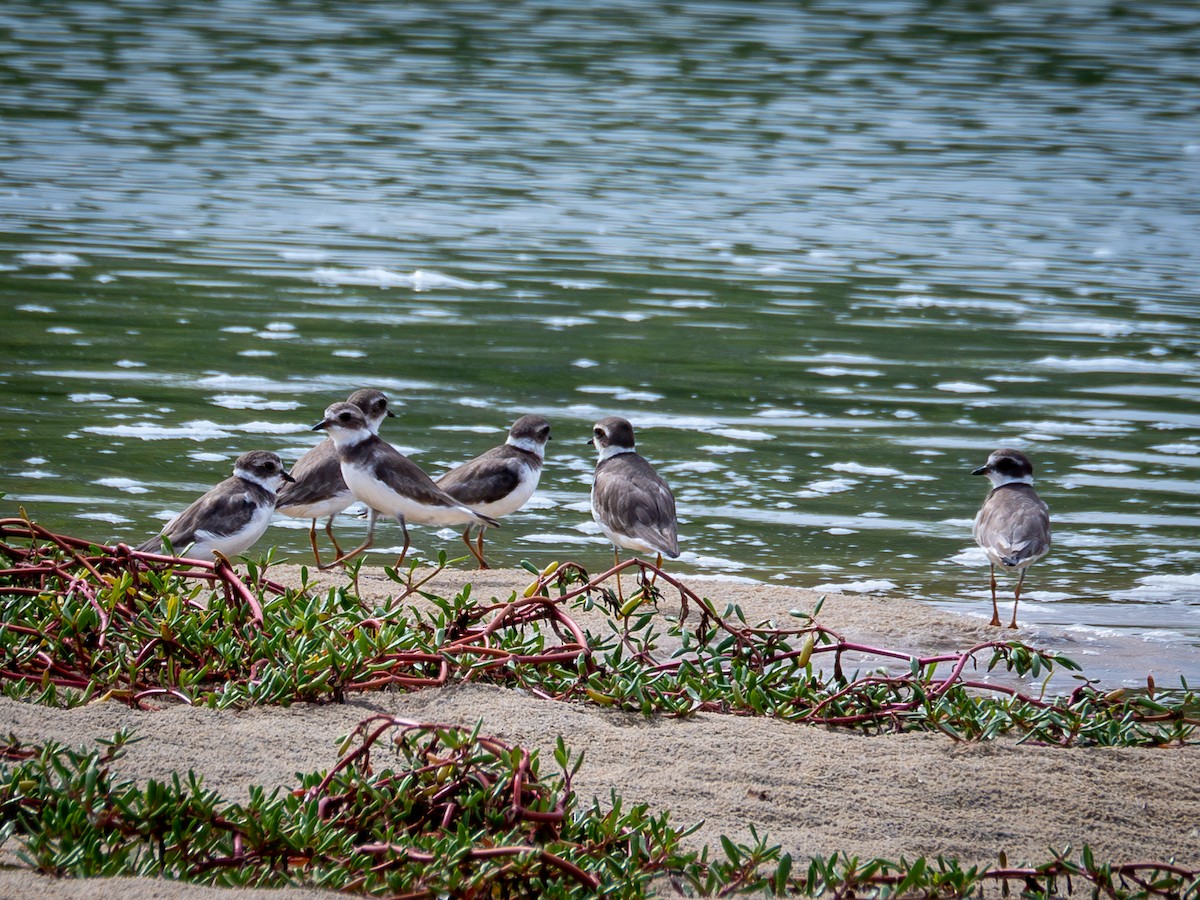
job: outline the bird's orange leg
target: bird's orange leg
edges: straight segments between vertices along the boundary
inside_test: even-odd
[[[993,607],[993,618],[990,624],[997,627],[1001,625],[1000,616],[999,618],[996,594],[997,588],[997,583],[995,573],[995,566],[993,562],[991,565],[991,591]]]
[[[353,558],[372,546],[376,521],[378,514],[376,510],[370,508],[368,519],[369,523],[367,536],[361,545],[350,552],[342,554],[329,563],[318,567],[322,572],[344,563],[347,560]],[[405,548],[407,551],[407,530],[405,530],[406,544]]]
[[[316,538],[316,531],[317,521],[315,518],[311,520],[310,537],[310,543],[318,569],[321,569],[321,559]]]
[[[1014,594],[1014,602],[1012,618],[1009,628],[1014,629],[1018,628],[1017,621],[1017,607],[1019,600],[1021,590],[1027,570],[1023,569],[1020,574]]]
[[[483,557],[482,550],[483,526],[481,526],[478,541],[479,547],[477,550],[471,539],[471,531],[472,525],[468,523],[462,535],[462,539],[467,548],[477,561],[479,569],[488,569],[489,567]]]
[[[338,556],[342,555],[343,551],[332,530],[332,524],[335,516],[330,516],[327,520],[325,527],[325,531],[334,547]]]

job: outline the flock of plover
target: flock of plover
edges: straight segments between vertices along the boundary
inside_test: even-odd
[[[264,534],[276,510],[290,517],[311,520],[310,539],[318,566],[324,570],[344,563],[372,546],[377,517],[393,517],[405,534],[398,567],[411,546],[406,525],[465,526],[462,539],[482,569],[488,567],[483,552],[483,531],[528,502],[538,484],[551,428],[545,417],[524,415],[512,425],[506,442],[435,479],[377,435],[381,423],[392,414],[383,393],[365,388],[328,407],[313,431],[325,431],[329,437],[304,454],[288,472],[278,454],[258,449],[238,457],[232,475],[192,503],[138,550],[156,553],[166,541],[171,549],[196,559],[208,559],[214,551],[230,558],[248,551]],[[599,453],[591,493],[591,514],[619,557],[620,548],[658,556],[679,557],[675,499],[666,481],[635,450],[634,427],[624,418],[610,416],[595,423],[589,442]],[[1016,610],[1028,566],[1050,551],[1051,537],[1048,507],[1033,490],[1033,465],[1019,450],[999,449],[971,474],[986,475],[993,485],[974,521],[973,536],[991,562],[992,625],[1001,625],[996,596],[996,567],[1018,573],[1010,628],[1017,628]],[[358,501],[368,509],[368,533],[360,546],[345,553],[332,533],[332,519]],[[336,551],[335,559],[322,564],[317,542],[317,523],[320,518]]]

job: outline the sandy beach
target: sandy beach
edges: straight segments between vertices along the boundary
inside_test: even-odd
[[[944,855],[968,864],[990,865],[1004,851],[1010,863],[1046,861],[1051,850],[1090,844],[1099,860],[1118,862],[1158,858],[1200,868],[1200,746],[1147,749],[1050,748],[1006,739],[967,745],[933,733],[874,736],[772,720],[705,714],[678,720],[550,701],[490,685],[456,684],[409,694],[386,692],[358,695],[346,704],[222,711],[175,706],[140,712],[112,702],[63,711],[0,700],[0,726],[28,742],[53,740],[88,746],[123,726],[144,738],[130,747],[119,771],[141,780],[193,769],[228,800],[244,800],[251,785],[292,787],[296,772],[326,769],[337,760],[337,740],[374,712],[469,726],[483,720],[483,731],[549,754],[558,736],[586,756],[574,787],[585,798],[619,792],[626,800],[669,811],[676,825],[704,822],[689,843],[715,843],[721,835],[748,841],[752,825],[799,858],[840,851],[865,857]],[[923,654],[960,649],[998,637],[983,618],[967,617],[900,599],[830,595],[821,610],[820,623],[865,644]],[[62,883],[17,869],[0,870],[0,897],[220,898],[228,892],[141,879]],[[750,620],[788,621],[789,609],[812,610],[818,596],[796,588],[693,578],[689,586],[721,607],[739,603]],[[447,570],[425,588],[446,595],[470,581],[475,596],[505,598],[532,580],[523,570]],[[1018,637],[1084,662],[1099,653],[1143,653],[1132,639],[1087,640],[1068,633],[1022,631]],[[360,584],[364,597],[393,595],[397,586],[378,572],[364,570]],[[297,890],[237,892],[244,897],[333,895]],[[298,583],[298,569],[276,569],[273,577]],[[664,614],[674,613],[669,595],[659,607]],[[322,583],[344,584],[344,575],[330,575]],[[3,861],[14,862],[10,844]]]

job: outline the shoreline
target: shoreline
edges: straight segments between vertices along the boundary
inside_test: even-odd
[[[0,700],[0,723],[23,740],[93,745],[120,727],[133,727],[140,737],[116,769],[139,781],[194,769],[228,801],[244,802],[249,785],[291,789],[296,772],[327,769],[338,759],[337,739],[374,712],[468,726],[539,751],[548,772],[558,736],[585,761],[573,785],[582,803],[618,792],[627,803],[648,803],[653,811],[669,810],[676,826],[703,822],[688,846],[718,846],[721,835],[748,841],[750,825],[799,859],[842,852],[862,857],[947,856],[967,865],[994,865],[1003,851],[1011,864],[1046,862],[1052,851],[1089,843],[1098,860],[1167,859],[1200,868],[1200,786],[1194,777],[1200,745],[1160,748],[1051,748],[1004,738],[984,743],[959,743],[937,733],[890,733],[875,736],[772,719],[707,713],[676,719],[538,698],[520,690],[458,682],[411,693],[379,692],[356,694],[346,703],[219,711],[178,705],[147,712],[99,701],[71,711]],[[827,594],[818,622],[863,644],[926,655],[994,640],[997,628],[917,601]],[[0,872],[0,895],[45,897],[198,898],[214,900],[230,895],[217,889],[144,879],[60,882],[9,868]],[[821,595],[803,589],[702,578],[692,584],[719,609],[737,602],[748,620],[786,620],[792,608],[810,611]],[[446,570],[424,587],[441,596],[471,582],[473,597],[506,600],[535,580],[525,570]],[[363,569],[359,580],[364,598],[392,597],[401,588],[377,569]],[[333,897],[329,892],[291,889],[237,893],[237,897]],[[299,584],[300,566],[278,566],[267,575],[278,582]],[[345,586],[343,573],[309,573],[321,588]],[[668,588],[658,610],[667,616],[679,610]],[[13,863],[11,844],[0,860]]]

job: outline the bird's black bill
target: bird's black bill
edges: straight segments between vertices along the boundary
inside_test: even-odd
[[[328,420],[324,420],[312,426],[311,430],[314,431],[323,430],[327,428],[329,424]]]
[[[281,476],[282,480],[286,482],[295,483],[296,479],[288,473],[283,473]]]
[[[988,466],[985,465],[975,469],[970,473],[973,475],[982,475],[986,474],[989,470]]]

